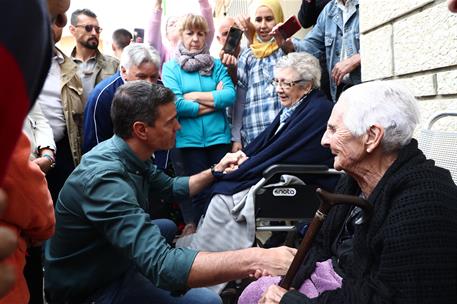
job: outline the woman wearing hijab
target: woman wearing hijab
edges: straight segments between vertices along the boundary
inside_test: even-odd
[[[282,9],[279,0],[255,0],[251,6],[251,20],[243,20],[248,23],[253,22],[247,28],[255,28],[255,33],[250,47],[245,49],[241,54],[238,61],[238,68],[237,75],[238,79],[237,98],[233,115],[232,138],[234,143],[231,151],[236,151],[247,145],[263,131],[267,127],[271,124],[281,109],[281,104],[272,83],[273,77],[273,69],[277,60],[286,54],[279,47],[274,38],[270,33],[275,25],[284,21]]]

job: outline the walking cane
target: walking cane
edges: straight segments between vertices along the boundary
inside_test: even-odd
[[[299,247],[297,252],[286,274],[279,283],[279,286],[287,290],[291,288],[292,281],[296,274],[300,266],[303,262],[311,246],[313,241],[324,221],[329,211],[333,206],[343,204],[356,206],[361,208],[363,212],[361,223],[368,220],[371,216],[373,211],[373,206],[363,199],[357,196],[338,194],[334,194],[318,188],[316,191],[320,201],[320,205],[313,218]]]

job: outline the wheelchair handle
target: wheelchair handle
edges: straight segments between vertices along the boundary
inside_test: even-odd
[[[362,222],[367,222],[373,214],[373,206],[365,200],[357,196],[330,193],[319,188],[316,191],[320,200],[320,205],[313,218],[299,247],[297,252],[285,276],[280,281],[279,286],[289,291],[293,280],[311,247],[314,239],[321,227],[328,213],[333,206],[342,204],[356,206],[361,208],[363,212],[362,218]]]

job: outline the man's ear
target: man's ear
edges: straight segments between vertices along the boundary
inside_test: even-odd
[[[74,26],[70,24],[69,29],[71,34],[74,36],[75,32],[75,27]]]
[[[137,138],[141,140],[145,140],[147,139],[147,135],[146,124],[143,122],[137,121],[136,123],[135,121],[132,127],[132,135]]]
[[[367,137],[365,142],[366,150],[369,154],[370,153],[374,150],[381,145],[381,142],[384,136],[384,128],[381,126],[376,124],[371,126],[370,127],[367,132]]]
[[[127,81],[129,80],[126,78],[127,72],[125,67],[121,66],[120,67],[120,71],[123,78]]]

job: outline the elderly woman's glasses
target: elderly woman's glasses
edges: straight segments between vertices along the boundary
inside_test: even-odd
[[[288,81],[281,81],[277,79],[273,79],[272,84],[276,87],[280,87],[283,89],[289,89],[296,85],[297,84],[304,81],[304,79],[300,79],[295,81],[286,82]]]
[[[80,27],[84,28],[86,32],[91,33],[94,28],[96,32],[97,33],[99,34],[102,30],[102,28],[98,26],[92,25],[75,25],[75,27]]]

